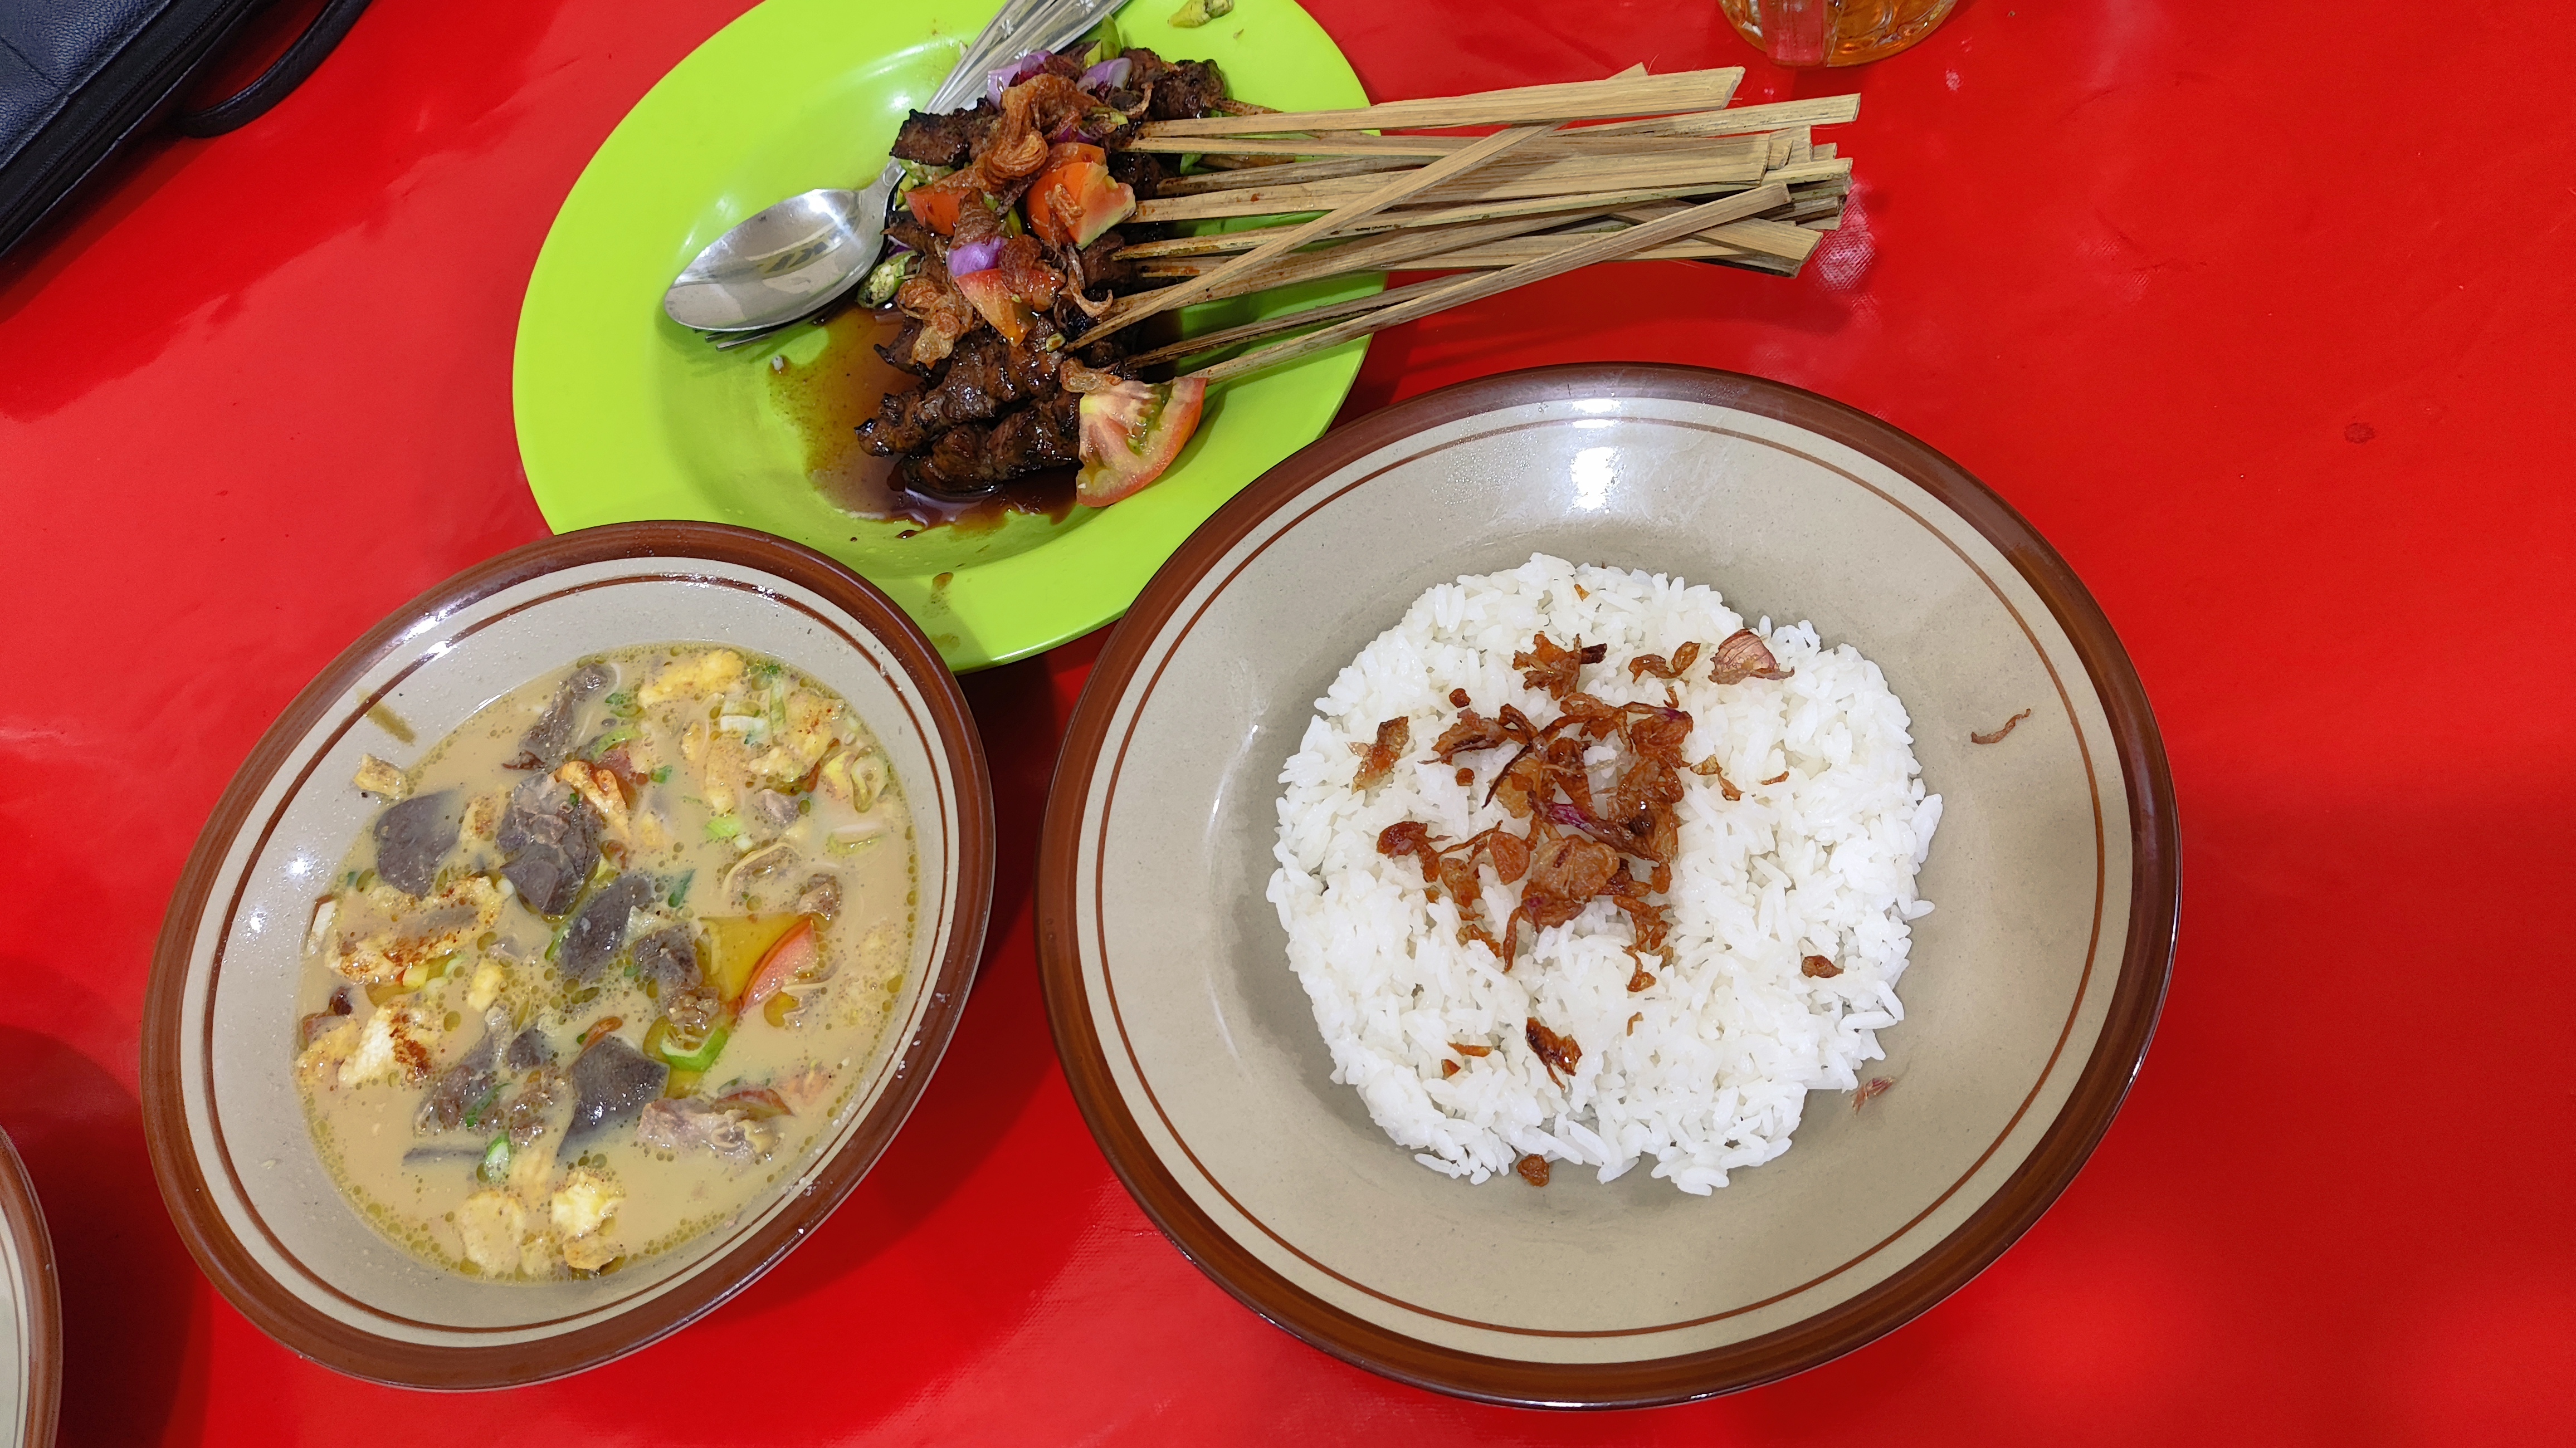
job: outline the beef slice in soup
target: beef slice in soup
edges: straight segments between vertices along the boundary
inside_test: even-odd
[[[581,908],[563,937],[557,964],[567,978],[578,984],[588,984],[624,947],[632,915],[650,906],[657,892],[652,878],[640,873],[628,873],[597,891]]]
[[[614,672],[605,664],[594,662],[578,667],[564,680],[543,716],[522,736],[521,745],[529,766],[552,770],[564,762],[580,736],[577,732],[588,703],[614,681]]]
[[[531,1025],[513,1037],[504,1054],[504,1064],[513,1071],[527,1071],[550,1063],[554,1058],[553,1048],[541,1028]]]
[[[559,916],[570,909],[598,860],[602,820],[597,810],[570,785],[549,775],[526,780],[514,789],[495,839],[506,858],[502,872],[528,906],[547,917]]]
[[[415,1130],[427,1136],[478,1123],[500,1091],[500,1077],[495,1067],[502,1035],[497,1027],[507,1025],[505,1018],[496,1023],[489,1023],[480,1041],[455,1063],[432,1075],[415,1114]]]
[[[425,896],[434,888],[437,869],[458,840],[462,821],[462,809],[458,790],[443,790],[436,793],[417,796],[386,808],[373,825],[378,875],[412,897]]]
[[[631,954],[637,979],[652,981],[664,993],[698,984],[702,976],[693,928],[685,924],[674,924],[649,933],[637,941]]]
[[[575,1093],[575,1107],[566,1140],[575,1140],[606,1127],[626,1121],[647,1103],[661,1096],[670,1074],[669,1065],[648,1059],[621,1037],[609,1034],[593,1042],[575,1061],[569,1074]]]

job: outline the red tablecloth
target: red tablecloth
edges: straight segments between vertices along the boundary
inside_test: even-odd
[[[1344,416],[1462,378],[1541,362],[1651,358],[1738,368],[1816,389],[1904,426],[1987,480],[2055,540],[2123,632],[2167,730],[2186,844],[2183,941],[2161,1032],[2120,1121],[2057,1208],[1986,1275],[1908,1328],[1797,1380],[1691,1408],[1581,1418],[1473,1407],[1389,1383],[1301,1346],[1205,1281],[1134,1209],[1086,1135],[1049,1045],[1031,950],[1030,864],[1056,738],[1097,640],[968,680],[995,770],[1003,835],[993,942],[956,1043],[908,1130],[847,1206],[782,1267],[685,1334],[578,1379],[504,1394],[431,1398],[345,1380],[275,1347],[214,1294],[175,1239],[147,1169],[135,1095],[138,1012],[162,906],[207,809],[274,712],[346,641],[429,582],[542,531],[515,454],[507,377],[521,287],[560,197],[621,113],[740,0],[382,0],[302,92],[243,134],[155,149],[0,287],[0,1109],[50,1213],[68,1311],[65,1441],[397,1444],[1238,1441],[2209,1442],[2570,1442],[2576,1435],[2570,1056],[2571,579],[2576,128],[2563,8],[2549,3],[2261,5],[2185,0],[1972,0],[1927,44],[1863,72],[1793,76],[1762,66],[1701,0],[1310,0],[1375,95],[1391,97],[1749,60],[1748,100],[1861,89],[1866,118],[1837,137],[1862,177],[1847,225],[1798,282],[1664,263],[1585,273],[1382,336]]]

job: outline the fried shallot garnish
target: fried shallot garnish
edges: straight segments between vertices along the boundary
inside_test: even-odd
[[[1571,1037],[1554,1032],[1533,1016],[1525,1020],[1525,1039],[1530,1048],[1541,1060],[1553,1079],[1573,1076],[1582,1054],[1581,1046]]]
[[[1407,820],[1391,825],[1381,832],[1376,847],[1379,853],[1395,858],[1418,854],[1425,883],[1431,883],[1439,878],[1440,852],[1433,843],[1428,824]]]
[[[1472,1057],[1483,1057],[1491,1054],[1493,1047],[1478,1044],[1451,1042],[1450,1049],[1460,1055]]]
[[[1632,929],[1631,956],[1662,952],[1673,922],[1651,896],[1671,889],[1686,771],[1715,778],[1726,800],[1742,798],[1713,755],[1693,766],[1683,755],[1694,722],[1668,687],[1665,703],[1610,704],[1578,687],[1581,668],[1606,656],[1606,645],[1561,646],[1541,631],[1513,661],[1530,687],[1547,693],[1561,706],[1558,718],[1540,728],[1509,704],[1489,719],[1474,711],[1463,688],[1448,696],[1461,715],[1440,735],[1431,758],[1453,764],[1457,755],[1520,745],[1492,777],[1485,797],[1513,820],[1527,822],[1526,836],[1499,825],[1445,848],[1417,821],[1391,826],[1378,838],[1380,853],[1418,857],[1431,900],[1452,899],[1459,909],[1459,939],[1485,944],[1511,970],[1524,918],[1536,932],[1568,924],[1599,898],[1627,917]],[[1521,883],[1521,899],[1496,938],[1480,917],[1479,861],[1492,865],[1503,884]],[[1675,679],[1699,658],[1698,644],[1686,642],[1668,660],[1656,656],[1631,669],[1632,682],[1648,674]],[[1626,759],[1603,793],[1594,788],[1592,750],[1604,743]],[[1757,637],[1742,633],[1759,656],[1737,660],[1785,678]],[[1638,957],[1628,989],[1644,990],[1656,979]],[[1636,859],[1652,867],[1644,879],[1635,870]],[[1355,786],[1365,788],[1373,776],[1365,768]],[[1460,784],[1473,782],[1473,771],[1458,770]]]
[[[1040,313],[1051,308],[1064,285],[1064,276],[1046,263],[1044,248],[1036,237],[1024,234],[1003,240],[995,264],[1003,284],[1010,294]]]
[[[1781,669],[1764,641],[1750,630],[1739,630],[1717,645],[1708,681],[1721,685],[1738,683],[1748,679],[1781,680],[1791,677],[1794,671]]]
[[[976,163],[987,175],[1001,181],[1031,176],[1044,166],[1051,149],[1047,138],[1069,122],[1080,119],[1094,103],[1071,79],[1050,73],[1040,73],[1004,90],[1001,102],[1002,115],[988,144]]]
[[[1363,764],[1351,784],[1355,790],[1366,790],[1384,782],[1408,745],[1410,734],[1409,719],[1399,717],[1380,722],[1374,743],[1364,746],[1354,742],[1350,749],[1363,757]]]
[[[935,258],[926,262],[920,274],[905,282],[895,295],[898,308],[921,323],[911,347],[910,360],[924,370],[948,358],[958,341],[981,322],[980,315],[955,285],[944,266]]]
[[[2032,710],[2024,709],[2007,720],[2003,726],[1989,733],[1972,731],[1970,735],[1973,744],[1988,745],[1999,743],[2008,736],[2021,721],[2031,716]]]
[[[1669,660],[1660,655],[1646,654],[1631,659],[1627,665],[1633,682],[1649,674],[1659,679],[1674,680],[1681,678],[1698,658],[1702,647],[1698,641],[1686,641],[1675,649]]]
[[[1531,1154],[1522,1157],[1515,1166],[1516,1173],[1534,1187],[1544,1187],[1548,1184],[1550,1175],[1550,1163],[1542,1156]]]
[[[1878,1077],[1870,1080],[1855,1091],[1853,1097],[1853,1110],[1857,1112],[1870,1101],[1890,1090],[1896,1083],[1892,1078]]]
[[[1617,851],[1596,840],[1583,837],[1552,836],[1534,850],[1522,900],[1505,927],[1506,939],[1513,938],[1517,923],[1525,918],[1538,930],[1558,926],[1573,920],[1622,868]]]
[[[1584,645],[1578,636],[1571,650],[1558,645],[1542,632],[1533,636],[1531,650],[1514,654],[1511,666],[1521,671],[1526,686],[1547,694],[1561,704],[1577,687],[1580,667],[1587,663],[1595,663],[1606,657],[1607,644]]]
[[[1692,772],[1704,777],[1713,777],[1716,781],[1723,798],[1731,802],[1741,800],[1741,790],[1726,777],[1718,757],[1712,755],[1692,767]]]
[[[1434,757],[1443,763],[1454,763],[1456,754],[1493,749],[1513,740],[1516,734],[1503,719],[1483,717],[1471,709],[1464,710],[1458,720],[1440,735],[1434,746]],[[1526,743],[1530,732],[1524,723],[1520,741]]]
[[[1827,957],[1820,955],[1809,955],[1802,958],[1801,973],[1808,978],[1827,979],[1839,976],[1843,969]]]

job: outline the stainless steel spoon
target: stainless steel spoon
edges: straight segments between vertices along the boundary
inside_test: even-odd
[[[740,222],[700,252],[665,293],[664,310],[675,322],[711,334],[758,332],[783,326],[836,301],[869,274],[881,248],[884,217],[902,170],[890,163],[873,184],[861,189],[820,188],[781,201]],[[1068,44],[1121,7],[1125,0],[1010,0],[968,47],[925,109],[933,113],[952,111],[966,102],[992,69],[1020,55]]]

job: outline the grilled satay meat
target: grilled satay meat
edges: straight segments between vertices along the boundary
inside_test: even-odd
[[[882,399],[879,415],[859,425],[862,447],[880,457],[925,450],[938,435],[961,424],[987,422],[1010,406],[1033,399],[1054,386],[1062,354],[1054,352],[1033,352],[1009,346],[999,335],[985,329],[968,337],[953,351],[934,383],[917,392],[888,394]]]
[[[1084,83],[1086,68],[1076,56],[1047,57],[998,96],[951,115],[912,114],[899,131],[896,157],[949,172],[923,183],[889,218],[887,237],[919,258],[893,299],[907,321],[878,351],[893,366],[925,379],[918,392],[891,394],[859,429],[862,445],[876,456],[903,455],[899,476],[918,491],[951,498],[987,494],[1015,475],[1079,461],[1079,396],[1063,385],[1064,363],[1078,360],[1080,386],[1098,386],[1097,374],[1119,375],[1125,352],[1115,341],[1085,348],[1080,342],[1112,301],[1137,281],[1135,265],[1117,255],[1139,232],[1111,227],[1078,246],[1076,238],[1118,213],[1093,208],[1079,227],[1052,211],[1023,228],[1014,212],[1043,177],[1088,174],[1093,196],[1122,186],[1139,201],[1155,195],[1165,171],[1161,158],[1124,149],[1132,123],[1236,109],[1214,63],[1165,60],[1148,50],[1130,49],[1117,84]]]

